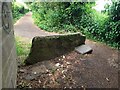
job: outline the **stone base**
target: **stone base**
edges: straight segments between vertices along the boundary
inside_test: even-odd
[[[74,48],[80,45],[85,43],[85,36],[84,36],[79,33],[76,33],[74,34],[57,35],[52,36],[38,37],[34,37],[32,43],[32,45],[30,53],[28,57],[25,61],[26,64],[32,64],[42,61],[51,59],[62,55],[70,51],[74,50]]]

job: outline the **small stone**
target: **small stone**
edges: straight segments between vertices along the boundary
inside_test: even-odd
[[[60,66],[63,67],[63,65]]]
[[[62,70],[62,73],[67,72],[67,70]]]
[[[59,71],[59,69],[56,70]]]
[[[70,65],[70,62],[65,62],[69,65]]]
[[[24,73],[26,71],[24,69],[20,69],[19,72]]]
[[[44,84],[43,88],[46,88]]]
[[[37,74],[35,71],[34,74]]]
[[[35,74],[42,73],[40,74],[44,73],[48,73],[47,70],[47,68],[43,65],[39,65],[41,66],[36,66],[31,68],[31,72],[34,74]]]
[[[59,67],[60,65],[60,63],[55,64],[56,67]]]
[[[107,81],[109,81],[109,78],[106,78]]]
[[[65,59],[65,56],[63,54],[63,59]]]
[[[65,78],[65,76],[64,74],[62,78]]]
[[[29,88],[32,88],[30,85]]]
[[[80,86],[83,88],[84,88],[84,86]]]
[[[66,89],[66,87],[63,88]]]
[[[68,68],[69,68],[69,66],[65,67]]]
[[[50,76],[52,76],[52,74],[47,74]]]
[[[40,79],[38,82],[41,83]]]
[[[25,76],[25,79],[28,80],[32,80],[36,78],[38,76],[32,75],[27,74],[29,75]]]
[[[46,72],[49,72],[49,70],[46,70]]]

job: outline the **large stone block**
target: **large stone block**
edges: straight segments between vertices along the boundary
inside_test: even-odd
[[[33,64],[44,60],[48,60],[64,54],[72,50],[74,50],[75,47],[85,43],[85,36],[84,36],[79,33],[74,33],[74,34],[58,35],[51,36],[39,37],[34,37],[32,43],[32,45],[30,53],[28,57],[25,61],[26,64]]]
[[[0,68],[1,68],[0,71],[0,89],[3,88],[15,88],[16,86],[17,68],[17,64],[16,59],[17,59],[16,50],[15,42],[14,33],[13,26],[12,17],[11,2],[0,2],[0,64],[2,64]]]

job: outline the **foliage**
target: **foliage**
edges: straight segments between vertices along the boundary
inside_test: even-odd
[[[38,3],[32,3],[31,8],[32,6],[33,16],[34,20],[35,18],[35,23],[40,27],[43,29],[50,31],[57,31],[61,30],[62,27],[63,29],[63,31],[68,32],[70,29],[70,31],[74,30],[72,31],[77,30],[73,27],[77,22],[81,21],[79,20],[82,18],[77,16],[81,16],[82,13],[84,9],[80,8],[82,7],[83,4],[84,6],[84,3],[72,3],[68,2],[64,3],[65,2],[54,3],[56,2],[52,3],[40,3],[36,2]],[[81,7],[79,7],[80,5]]]
[[[108,13],[110,17],[110,20],[116,22],[116,21],[120,21],[120,13],[119,15],[120,9],[120,1],[117,2],[113,1],[112,4],[113,2],[112,6],[109,7],[109,9]]]
[[[22,60],[25,60],[28,55],[30,51],[31,44],[28,42],[25,42],[28,41],[28,40],[25,41],[25,38],[24,41],[21,37],[17,37],[15,38],[16,40],[16,46],[18,58],[23,62],[25,62]]]
[[[92,9],[92,7],[96,4],[92,2],[55,2],[50,3],[40,2],[33,2],[35,3],[31,3],[31,8],[33,13],[33,17],[35,21],[35,22],[38,26],[39,27],[43,29],[48,31],[64,33],[67,32],[81,32],[87,36],[89,38],[95,39],[106,43],[109,44],[111,44],[115,46],[118,46],[118,40],[117,40],[119,35],[118,30],[119,29],[118,26],[120,26],[120,25],[119,21],[118,22],[114,22],[120,19],[119,18],[119,11],[120,13],[119,3],[114,5],[114,3],[109,10],[104,13],[97,12],[96,10]],[[113,18],[114,16],[114,20]]]
[[[113,0],[112,3],[111,7],[110,5],[108,9],[109,19],[106,27],[105,27],[107,31],[106,36],[108,42],[113,45],[118,47],[119,49],[120,40],[119,42],[120,34],[120,27],[119,29],[120,25],[120,13],[119,15],[120,9],[120,1],[116,1],[116,2]]]
[[[20,5],[15,2],[12,2],[12,11],[14,22],[15,22],[22,16],[29,11],[27,10],[29,9],[25,9],[24,6]]]

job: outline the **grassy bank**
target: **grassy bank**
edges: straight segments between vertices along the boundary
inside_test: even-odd
[[[19,61],[17,61],[21,63],[19,64],[24,64],[24,61],[27,57],[30,51],[31,45],[30,41],[27,39],[20,37],[17,36],[15,37],[16,41],[16,46],[18,58]]]

